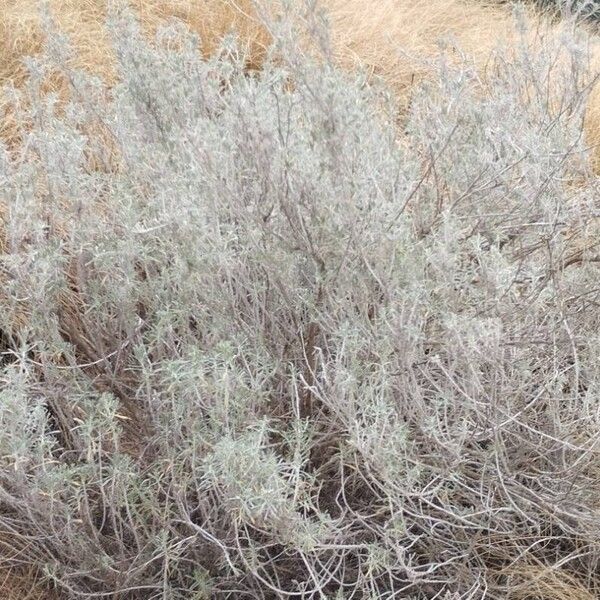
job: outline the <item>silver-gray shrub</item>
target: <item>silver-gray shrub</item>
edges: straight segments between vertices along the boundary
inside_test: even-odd
[[[55,34],[44,57],[29,60],[31,78],[26,91],[9,90],[23,125],[20,143],[3,151],[0,176],[5,213],[0,322],[4,344],[0,390],[0,545],[5,563],[35,569],[67,598],[442,598],[505,598],[528,569],[548,569],[593,591],[597,580],[599,521],[598,280],[593,225],[597,180],[590,171],[582,130],[587,85],[584,44],[572,33],[536,54],[526,41],[513,53],[500,49],[482,80],[464,59],[458,67],[439,61],[438,74],[414,94],[409,114],[399,114],[384,87],[341,72],[324,55],[311,59],[282,42],[258,73],[246,72],[243,52],[228,40],[217,55],[204,61],[196,52],[197,41],[178,24],[160,32],[153,44],[144,40],[131,17],[116,13],[111,21],[120,80],[114,89],[64,66],[67,47]],[[57,69],[70,81],[70,103],[40,93],[45,76]]]

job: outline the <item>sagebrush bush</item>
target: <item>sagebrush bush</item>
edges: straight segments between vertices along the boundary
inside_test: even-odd
[[[110,20],[119,84],[109,89],[98,79],[67,68],[69,48],[59,34],[52,37],[43,56],[28,61],[29,80],[25,90],[6,90],[22,128],[22,145],[2,151],[0,176],[3,203],[0,320],[4,348],[0,389],[0,543],[4,565],[35,571],[64,598],[526,598],[533,588],[550,599],[555,589],[584,599],[598,594],[599,478],[598,327],[597,183],[582,136],[588,80],[586,50],[573,33],[534,53],[524,32],[516,61],[497,51],[484,82],[470,63],[438,60],[437,77],[419,89],[400,123],[395,99],[384,87],[340,71],[330,61],[324,25],[309,10],[305,23],[323,54],[309,58],[293,48],[296,32],[285,19],[270,26],[276,42],[260,72],[248,73],[244,54],[231,39],[209,60],[197,55],[198,39],[174,23],[149,44],[127,12],[115,11]],[[64,108],[41,93],[46,76],[58,70],[68,80],[73,100]]]

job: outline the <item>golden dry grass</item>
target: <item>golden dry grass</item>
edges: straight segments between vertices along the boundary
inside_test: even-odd
[[[508,572],[509,578],[510,592],[508,596],[509,600],[594,600],[598,597],[589,590],[585,584],[563,570],[539,565],[541,566],[530,566],[514,567]]]
[[[501,40],[506,40],[515,33],[510,11],[482,3],[453,0],[435,0],[410,2],[405,0],[381,0],[377,2],[363,2],[359,0],[326,0],[327,7],[331,14],[336,49],[342,62],[349,65],[352,61],[383,77],[395,89],[400,92],[427,72],[427,60],[439,54],[441,41],[474,57],[482,65],[487,61],[491,53]]]

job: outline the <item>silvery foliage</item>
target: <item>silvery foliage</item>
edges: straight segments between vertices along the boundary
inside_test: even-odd
[[[598,525],[597,267],[590,241],[596,191],[581,130],[587,89],[584,48],[572,35],[536,54],[525,41],[513,57],[500,51],[482,79],[467,62],[438,62],[436,76],[414,93],[409,114],[399,115],[384,87],[338,71],[324,54],[312,59],[292,49],[284,33],[259,74],[246,71],[243,53],[229,40],[212,59],[199,58],[196,39],[178,25],[164,29],[150,45],[129,15],[114,13],[111,23],[120,82],[111,89],[88,75],[68,69],[68,46],[54,33],[45,56],[29,60],[31,76],[27,91],[9,90],[23,123],[20,144],[3,150],[0,177],[6,209],[1,326],[9,339],[0,387],[2,539],[15,566],[35,566],[68,597],[163,598],[396,598],[505,598],[509,566],[562,563],[581,573],[593,573]],[[45,78],[59,71],[70,84],[70,102],[42,93]]]
[[[588,20],[592,23],[597,23],[600,17],[600,7],[596,0],[537,0],[537,3],[542,9],[552,11],[564,17],[565,16],[583,21]]]

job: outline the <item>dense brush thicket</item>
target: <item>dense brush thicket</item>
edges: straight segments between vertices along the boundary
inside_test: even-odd
[[[573,33],[538,53],[524,41],[513,57],[499,49],[481,80],[467,60],[436,63],[437,76],[414,92],[408,113],[399,113],[390,93],[331,66],[325,32],[318,19],[306,15],[301,35],[286,20],[270,26],[277,43],[261,71],[249,75],[232,41],[208,61],[197,54],[197,40],[177,24],[160,32],[154,44],[146,42],[127,13],[114,13],[111,24],[120,83],[111,89],[89,76],[67,69],[69,48],[58,34],[51,37],[45,55],[28,61],[29,82],[25,90],[5,89],[18,116],[20,143],[1,152],[0,437],[0,546],[3,565],[33,570],[63,598],[164,599],[250,598],[359,599],[595,598],[600,592],[600,337],[597,179],[590,170],[582,132],[587,83],[585,44]],[[66,105],[41,92],[48,76],[68,80],[72,99]],[[316,41],[312,59],[293,50],[295,34]]]

